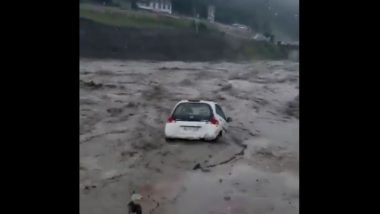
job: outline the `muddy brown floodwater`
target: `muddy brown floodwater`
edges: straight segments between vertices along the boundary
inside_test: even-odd
[[[264,214],[271,213],[286,214],[299,212],[299,136],[298,104],[299,68],[298,63],[286,61],[263,61],[240,63],[205,63],[130,61],[102,61],[80,59],[80,214],[127,214],[127,204],[133,191],[138,192],[144,197],[141,202],[144,214],[236,214]],[[208,99],[220,103],[227,115],[233,118],[228,133],[216,144],[201,142],[178,141],[167,144],[164,139],[164,125],[172,107],[180,100],[193,98]]]

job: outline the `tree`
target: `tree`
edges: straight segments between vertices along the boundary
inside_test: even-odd
[[[182,14],[190,16],[196,16],[198,13],[202,19],[207,17],[207,8],[209,0],[172,0],[172,6],[174,11],[179,13]]]
[[[134,10],[138,9],[137,4],[137,0],[131,0],[131,9]]]
[[[113,3],[112,0],[91,0],[92,2],[106,5],[111,5]]]
[[[274,43],[275,36],[271,33],[267,32],[266,32],[263,34],[267,39],[268,37],[270,42]]]

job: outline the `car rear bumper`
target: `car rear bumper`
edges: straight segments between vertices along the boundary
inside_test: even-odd
[[[185,132],[178,129],[178,127],[174,126],[170,125],[166,125],[165,130],[165,136],[166,138],[175,139],[179,139],[198,140],[211,140],[215,139],[218,135],[220,131],[220,127],[212,126],[203,129],[198,131],[192,132]]]

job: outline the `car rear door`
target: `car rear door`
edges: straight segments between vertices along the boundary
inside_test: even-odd
[[[183,134],[188,134],[195,133],[202,130],[209,122],[209,120],[212,115],[212,109],[210,105],[205,103],[193,102],[185,102],[187,103],[182,103],[176,106],[175,110],[173,111],[172,115],[175,119],[176,123],[178,127],[178,131]]]

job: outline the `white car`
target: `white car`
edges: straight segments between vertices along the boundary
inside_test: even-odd
[[[220,137],[226,133],[228,128],[228,122],[231,122],[231,118],[227,118],[222,109],[217,103],[209,101],[197,100],[182,100],[176,104],[168,119],[166,123],[165,130],[165,136],[167,140],[176,139],[202,140],[211,141],[216,141]]]

